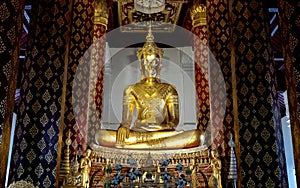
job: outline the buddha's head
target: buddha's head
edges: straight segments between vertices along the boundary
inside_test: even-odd
[[[90,149],[87,149],[86,152],[86,157],[90,157],[92,152]]]
[[[157,47],[154,41],[154,38],[151,32],[151,30],[149,30],[149,32],[146,38],[147,39],[143,47],[139,50],[138,49],[137,55],[140,62],[141,79],[148,78],[160,78],[160,73],[162,64],[161,62],[161,58],[163,55],[163,50]]]

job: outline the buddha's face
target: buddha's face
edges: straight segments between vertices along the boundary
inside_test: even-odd
[[[156,54],[152,54],[144,57],[141,61],[141,68],[142,78],[146,78],[151,77],[159,78],[160,76],[161,64],[159,56]]]

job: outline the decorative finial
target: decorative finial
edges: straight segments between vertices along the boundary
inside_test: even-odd
[[[228,146],[229,145],[231,149],[230,160],[230,165],[229,169],[228,178],[230,180],[234,180],[234,184],[235,186],[233,187],[236,187],[237,171],[237,165],[236,158],[234,150],[235,145],[233,140],[233,136],[231,132],[230,134],[230,141],[228,142]]]
[[[64,152],[64,159],[62,160],[60,174],[60,178],[64,178],[71,172],[70,163],[70,152],[71,154],[70,150],[69,146],[70,146],[72,142],[71,137],[71,133],[69,130],[68,135],[68,139],[67,137],[65,144],[66,142],[66,146],[67,146],[65,151]]]
[[[148,33],[146,37],[146,41],[149,42],[154,42],[154,37],[152,33],[151,22],[150,22],[148,30]]]
[[[193,28],[194,27],[199,27],[197,26],[207,25],[206,14],[206,10],[207,12],[206,6],[203,4],[202,4],[200,0],[196,0],[191,8],[190,13],[192,21]]]
[[[230,142],[229,140],[228,144],[231,148],[235,147],[235,144],[233,140],[233,135],[234,134],[230,133]]]
[[[150,153],[151,152],[149,152],[147,157],[145,167],[149,167],[153,166],[153,162],[152,157]]]
[[[68,148],[70,146],[72,141],[71,140],[71,133],[69,129],[68,134],[68,138],[66,140],[66,144]]]

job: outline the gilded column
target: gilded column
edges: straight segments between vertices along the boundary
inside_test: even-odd
[[[299,79],[300,71],[299,61],[300,57],[299,51],[300,44],[299,40],[300,40],[299,34],[300,24],[299,25],[300,6],[298,2],[294,1],[285,1],[281,0],[280,3],[279,16],[280,14],[280,27],[282,30],[283,43],[285,68],[285,72],[286,78],[290,118],[293,146],[295,164],[297,185],[300,187],[300,136],[300,96],[300,77]]]
[[[288,187],[285,163],[285,158],[281,125],[280,109],[277,98],[276,85],[276,77],[272,52],[270,49],[270,34],[267,29],[268,24],[264,5],[262,1],[256,0],[250,2],[233,0],[232,3],[232,35],[236,76],[236,84],[238,115],[238,123],[240,150],[240,155],[241,185],[248,187]]]
[[[209,90],[208,57],[208,52],[207,31],[206,10],[206,6],[199,1],[195,1],[190,11],[192,22],[193,29],[192,30],[194,34],[194,50],[195,76],[196,98],[197,125],[197,128],[201,130],[205,134],[206,138],[205,144],[209,144],[210,132],[211,132],[209,124],[210,118],[210,103]]]
[[[1,82],[0,87],[0,150],[0,187],[4,187],[8,157],[10,142],[11,129],[12,119],[14,107],[14,99],[16,88],[18,68],[18,59],[20,47],[19,43],[21,34],[22,15],[24,10],[24,4],[18,1],[9,1],[5,0],[0,2],[0,11],[1,9],[0,18],[1,25],[0,28],[0,57],[1,61],[0,78]]]
[[[64,67],[65,58],[67,58],[68,38],[70,30],[68,25],[71,21],[70,13],[72,1],[35,1],[32,14],[34,18],[31,23],[32,28],[27,47],[27,53],[26,62],[22,68],[22,76],[20,92],[20,104],[17,114],[18,119],[15,131],[10,172],[10,182],[14,181],[23,180],[31,181],[35,186],[42,187],[56,187],[56,173],[58,161],[58,140],[61,121],[60,114],[62,109],[61,104],[63,83]],[[11,34],[16,36],[16,33]]]

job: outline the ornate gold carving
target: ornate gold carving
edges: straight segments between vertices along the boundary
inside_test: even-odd
[[[82,173],[81,173],[77,170],[79,170],[79,165],[77,157],[77,155],[76,155],[74,163],[73,161],[72,169],[72,173],[67,174],[67,175],[64,179],[63,184],[64,186],[63,187],[69,188],[73,187],[82,186],[82,181],[83,183],[82,177],[83,179]]]
[[[85,187],[83,188],[89,187],[90,179],[89,175],[92,167],[91,156],[92,151],[89,149],[88,148],[85,155],[82,159],[81,157],[80,163],[78,163],[77,154],[75,160],[73,163],[72,168],[72,172],[69,172],[64,178],[63,185],[65,186],[62,186],[67,188],[76,187]]]
[[[36,188],[33,184],[23,180],[19,180],[21,181],[14,182],[11,184],[10,184],[8,188]]]
[[[198,2],[197,0],[192,7],[190,11],[192,22],[193,27],[195,27],[205,25],[207,24],[206,15],[206,6],[204,4],[200,4],[199,0]]]
[[[91,145],[94,153],[93,160],[95,161],[99,161],[104,162],[103,159],[113,162],[117,164],[118,161],[121,161],[122,166],[123,164],[123,160],[125,163],[128,159],[129,154],[135,159],[138,161],[143,161],[141,160],[147,159],[149,153],[148,149],[143,150],[129,149],[123,150],[125,149],[119,149],[101,146],[94,144]],[[200,146],[192,148],[184,149],[164,150],[160,150],[150,151],[152,159],[155,161],[161,161],[166,158],[166,155],[173,163],[177,163],[179,159],[185,159],[190,158],[197,157],[197,161],[194,161],[201,164],[207,164],[207,166],[209,162],[208,159],[209,153],[208,149],[206,145],[202,145],[204,146]]]
[[[105,26],[106,27],[107,27],[108,21],[108,12],[106,0],[95,0],[95,7],[94,20],[94,24],[100,24]]]
[[[153,32],[173,32],[178,21],[180,13],[183,3],[186,3],[186,1],[166,1],[165,8],[163,11],[157,13],[151,14],[147,14],[137,11],[134,7],[133,1],[114,0],[118,2],[118,15],[119,23],[122,32],[147,32],[148,28],[147,21],[151,20],[156,22],[152,26]]]

